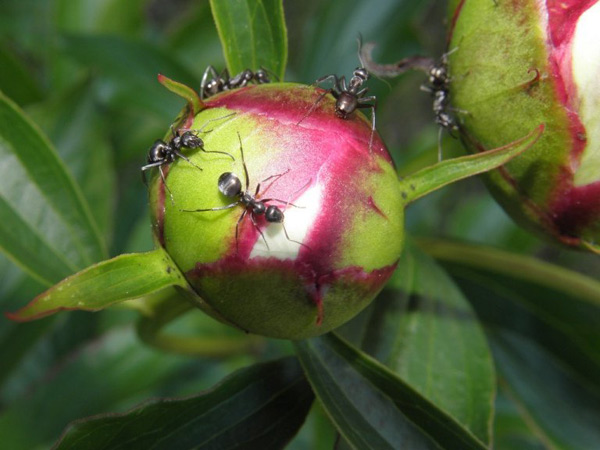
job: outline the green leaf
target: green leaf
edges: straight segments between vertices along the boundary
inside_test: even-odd
[[[526,422],[544,448],[571,450],[586,450],[599,447],[600,439],[600,396],[598,392],[589,390],[571,372],[567,370],[546,351],[534,342],[510,332],[497,330],[490,333],[492,346],[497,363],[500,385],[504,388]]]
[[[77,419],[108,412],[123,412],[153,397],[162,396],[186,396],[199,393],[218,382],[232,371],[252,363],[253,359],[246,357],[230,358],[225,364],[212,360],[179,356],[155,350],[141,343],[131,327],[121,325],[89,341],[81,339],[81,334],[75,330],[75,336],[80,338],[79,344],[64,352],[61,348],[66,340],[72,339],[73,329],[82,319],[113,316],[120,316],[122,321],[131,315],[122,311],[106,311],[102,314],[76,313],[68,315],[69,318],[78,316],[79,321],[73,321],[70,328],[49,336],[44,343],[33,352],[34,360],[30,358],[26,361],[27,366],[19,370],[17,380],[13,376],[2,392],[2,413],[0,417],[0,435],[3,439],[1,447],[13,450],[49,449],[60,436],[67,424]],[[21,440],[28,443],[19,445]]]
[[[142,297],[170,286],[179,286],[185,289],[188,285],[179,269],[161,247],[151,252],[135,254],[125,254],[97,264],[67,278],[38,296],[27,305],[16,312],[7,315],[11,320],[24,321],[38,319],[55,313],[62,310],[76,310],[97,311],[117,303]]]
[[[486,449],[485,445],[467,430],[408,385],[387,368],[331,333],[325,336],[295,343],[297,352],[309,381],[327,413],[342,435],[353,447],[363,449],[458,449]]]
[[[159,73],[158,77],[158,81],[170,91],[185,99],[187,103],[188,114],[194,117],[203,109],[205,108],[205,104],[200,98],[197,92],[188,86],[173,80]]]
[[[544,123],[526,136],[502,147],[467,156],[446,160],[421,170],[408,176],[400,181],[401,195],[406,205],[442,187],[459,180],[494,169],[506,163],[534,145],[543,133],[545,128]]]
[[[442,262],[449,272],[457,281],[480,317],[487,326],[512,330],[536,341],[561,360],[586,381],[600,389],[600,321],[600,282],[572,271],[530,257],[522,256],[487,247],[437,240],[420,240],[420,244],[430,254]]]
[[[213,15],[222,44],[224,53],[228,68],[231,74],[236,74],[246,69],[256,70],[262,67],[275,74],[278,79],[282,81],[284,76],[287,60],[287,33],[284,16],[282,0],[210,0]]]
[[[28,109],[30,116],[46,133],[55,146],[59,155],[81,187],[83,193],[89,204],[94,206],[91,212],[103,235],[108,237],[112,222],[113,206],[116,183],[110,142],[106,133],[106,122],[101,114],[92,89],[93,83],[88,79],[84,79],[59,96]]]
[[[495,405],[494,450],[543,450],[548,447],[543,446],[538,438],[529,427],[517,406],[510,398],[506,388],[500,385]]]
[[[102,416],[70,424],[55,450],[78,449],[149,449],[153,448],[184,449],[283,448],[301,426],[313,400],[313,395],[299,365],[295,359],[288,358],[250,367],[236,372],[214,388],[201,395],[185,399],[164,399],[151,402],[123,414]]]
[[[0,247],[20,266],[30,274],[46,284],[50,284],[74,272],[103,258],[106,252],[97,227],[81,192],[46,138],[12,101],[0,93],[0,158],[3,162],[0,169]]]
[[[6,95],[22,106],[31,103],[38,101],[42,98],[42,92],[37,82],[31,75],[25,66],[6,48],[0,44],[0,67],[3,67],[0,71],[0,86]]]
[[[394,371],[402,380],[438,407],[446,412],[483,442],[491,444],[491,427],[496,384],[492,357],[483,331],[471,307],[456,285],[433,260],[413,245],[409,244],[398,264],[398,268],[386,288],[358,320],[364,322],[359,333],[349,329],[349,334],[358,335],[360,348]]]

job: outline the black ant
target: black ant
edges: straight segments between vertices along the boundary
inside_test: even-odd
[[[162,166],[174,162],[177,157],[181,158],[202,172],[202,168],[195,164],[186,156],[180,151],[184,148],[193,149],[200,149],[206,153],[215,153],[227,155],[234,160],[233,156],[227,152],[219,151],[209,151],[204,148],[204,142],[198,135],[210,122],[229,117],[236,113],[233,113],[225,116],[209,120],[198,130],[185,130],[182,134],[180,130],[175,131],[171,124],[172,139],[168,143],[161,139],[156,140],[150,149],[147,156],[147,164],[141,167],[142,178],[145,185],[147,184],[146,175],[146,171],[154,167],[158,167],[161,178],[173,201],[173,196],[167,185]]]
[[[450,114],[449,111],[460,111],[451,107],[449,103],[450,99],[449,90],[451,78],[449,77],[447,69],[447,57],[450,53],[445,53],[438,64],[431,64],[428,70],[428,83],[420,86],[421,90],[430,93],[433,98],[433,103],[432,107],[435,117],[435,121],[440,127],[438,134],[438,159],[442,160],[441,147],[441,133],[444,128],[454,137],[453,132],[459,131],[459,126],[454,115]]]
[[[220,211],[234,208],[240,204],[244,209],[237,222],[235,235],[236,239],[236,250],[238,247],[239,225],[248,213],[253,224],[261,236],[268,250],[269,248],[267,241],[256,220],[257,216],[264,215],[266,221],[270,223],[281,223],[285,235],[288,240],[303,246],[308,247],[301,242],[291,239],[284,224],[284,213],[277,205],[267,205],[266,202],[278,202],[297,207],[297,206],[289,202],[273,198],[258,199],[260,191],[261,184],[273,179],[277,179],[289,172],[289,169],[282,173],[271,176],[259,182],[253,194],[249,189],[249,176],[244,157],[241,138],[238,132],[238,139],[240,143],[240,151],[245,178],[245,188],[242,190],[242,183],[239,177],[235,174],[231,172],[226,172],[220,175],[218,182],[218,189],[225,196],[229,198],[236,198],[234,202],[224,206],[191,210],[180,210],[184,212],[199,212]],[[306,188],[307,184],[300,189]]]
[[[335,74],[326,75],[316,80],[312,85],[318,85],[327,81],[332,80],[332,87],[321,94],[310,109],[297,124],[298,125],[308,116],[314,111],[319,103],[327,94],[331,93],[336,100],[335,111],[336,116],[343,119],[348,119],[353,112],[360,108],[371,108],[371,134],[369,144],[369,150],[371,150],[376,124],[376,117],[375,112],[377,104],[377,100],[375,96],[365,96],[368,91],[368,87],[362,87],[365,82],[369,79],[369,71],[364,67],[357,67],[354,72],[347,85],[345,75],[338,78]],[[361,43],[359,38],[359,60]]]
[[[370,72],[378,76],[388,78],[397,76],[410,69],[420,70],[426,73],[428,77],[428,83],[421,85],[421,90],[430,93],[434,99],[432,107],[435,117],[435,121],[440,127],[438,135],[438,159],[442,160],[441,149],[441,133],[444,128],[453,136],[453,132],[459,131],[460,127],[451,111],[464,112],[450,107],[450,86],[451,78],[448,73],[448,56],[457,49],[444,54],[437,64],[434,59],[420,56],[409,57],[392,64],[378,64],[373,61],[371,54],[375,46],[373,43],[366,43],[361,50],[361,60],[365,62]]]
[[[203,75],[200,86],[200,95],[202,100],[221,92],[238,88],[244,87],[251,82],[258,84],[270,83],[270,79],[267,70],[262,68],[254,72],[249,69],[243,71],[233,77],[230,77],[228,70],[224,69],[219,75],[211,64],[209,65]]]

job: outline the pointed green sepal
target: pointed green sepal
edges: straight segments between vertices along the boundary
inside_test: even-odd
[[[170,286],[180,286],[187,289],[187,283],[179,269],[161,247],[148,253],[125,254],[89,267],[63,280],[34,299],[28,304],[14,313],[5,313],[9,319],[17,321],[27,321],[41,318],[63,310],[78,310],[97,311],[118,303],[128,300],[136,299]]]
[[[506,163],[534,145],[543,133],[546,125],[542,124],[526,136],[505,146],[475,154],[443,161],[418,171],[399,181],[404,204],[408,204],[438,189],[456,181],[494,169]]]
[[[170,91],[183,98],[186,100],[189,114],[194,117],[203,109],[207,106],[205,104],[200,98],[197,92],[188,86],[173,80],[161,74],[158,74],[158,81]]]

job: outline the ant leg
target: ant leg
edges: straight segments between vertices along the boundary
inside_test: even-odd
[[[270,250],[270,248],[266,239],[262,231],[256,222],[255,218],[253,213],[250,213],[250,217],[251,221],[256,229],[259,233],[263,240],[267,248],[267,250]]]
[[[177,150],[174,150],[174,153],[180,158],[184,160],[201,171],[203,171],[203,169],[194,163],[186,156],[182,153]]]
[[[208,82],[208,79],[209,73],[215,80],[218,76],[216,72],[216,71],[212,65],[209,65],[204,72],[201,80],[200,87],[200,98],[203,99],[205,98],[205,89]]]
[[[340,92],[344,92],[348,91],[345,75],[342,75],[334,87],[334,91],[336,86],[338,91],[337,90],[338,95],[342,93]]]
[[[333,92],[333,89],[329,89],[319,95],[317,99],[309,109],[304,115],[296,124],[297,126],[315,111],[318,106],[318,105],[326,95]]]
[[[207,120],[202,127],[196,130],[192,130],[196,133],[207,133],[213,131],[214,129],[203,131],[204,129],[209,123],[231,117],[237,114],[237,112],[233,112],[231,113],[220,117]]]
[[[238,238],[239,234],[239,225],[247,213],[247,209],[244,209],[237,222],[236,223],[235,240],[236,238],[236,253],[239,253],[239,242]]]
[[[240,150],[245,177],[245,189],[247,192],[249,185],[249,177],[247,168],[244,157],[242,143],[241,138],[239,132],[237,132],[238,138],[240,145]]]
[[[371,134],[369,142],[369,149],[370,155],[372,152],[372,145],[375,131],[376,127],[376,112],[377,100],[375,96],[368,97],[358,98],[358,108],[370,108],[372,113],[371,118]],[[374,102],[371,104],[367,104],[367,102]]]
[[[275,182],[276,181],[281,177],[286,174],[289,173],[290,169],[288,168],[287,170],[281,173],[270,176],[261,181],[257,186],[256,190],[254,195],[256,196],[259,194],[260,190],[260,186],[266,182],[272,179],[276,180],[272,182],[269,185],[263,192],[263,195]]]
[[[287,206],[289,205],[298,208],[304,208],[306,207],[296,205],[290,202],[289,199],[286,201],[274,198],[270,198],[266,199],[262,199],[263,202],[275,201],[278,202],[283,203]],[[307,182],[293,193],[292,193],[290,197],[294,197],[297,193],[302,191],[303,190],[308,186],[309,186],[312,181],[311,177]]]
[[[311,84],[314,85],[318,85],[325,82],[326,81],[333,80],[332,83],[334,85],[338,85],[339,81],[337,75],[333,74],[332,74],[321,77]]]
[[[284,223],[282,221],[281,224],[284,231],[285,235],[288,240],[289,241],[293,242],[305,247],[310,250],[312,250],[311,247],[303,243],[290,238]]]
[[[312,86],[316,86],[327,81],[332,81],[332,87],[321,94],[319,96],[315,102],[304,115],[295,125],[300,125],[301,122],[314,112],[318,105],[325,96],[329,93],[336,93],[333,95],[340,95],[340,91],[339,86],[340,81],[336,74],[331,74],[320,78],[316,80],[312,84]]]
[[[174,204],[174,198],[172,193],[170,189],[167,184],[166,179],[164,175],[164,173],[162,169],[162,165],[159,165],[158,167],[161,178],[163,182],[163,184],[169,193],[171,199],[171,203]]]
[[[142,179],[143,183],[147,186],[146,171],[152,168],[161,166],[161,165],[165,163],[161,161],[159,162],[150,163],[141,167],[141,171]]]
[[[180,212],[200,212],[219,211],[233,208],[236,206],[241,202],[237,201],[234,203],[232,203],[228,205],[217,207],[201,209],[190,210],[182,209],[181,208]]]

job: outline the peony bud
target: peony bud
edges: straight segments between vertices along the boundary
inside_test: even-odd
[[[166,188],[160,176],[155,176],[149,186],[155,238],[167,251],[202,300],[194,300],[207,314],[247,331],[268,336],[298,339],[321,334],[347,321],[370,303],[395,269],[403,244],[403,203],[396,172],[389,154],[377,134],[370,149],[371,123],[359,114],[346,121],[335,116],[335,101],[328,95],[308,114],[322,90],[288,83],[248,87],[223,93],[208,100],[206,109],[182,124],[183,129],[198,130],[206,151],[182,149],[189,161],[179,157],[171,164],[163,166]],[[283,221],[267,221],[265,211],[252,212],[239,202],[239,197],[223,195],[230,189],[236,190],[234,180],[239,180],[242,190],[283,213]]]
[[[546,132],[533,148],[499,170],[490,173],[488,177],[490,189],[501,204],[514,219],[531,229],[541,231],[565,244],[582,247],[600,252],[600,4],[597,0],[542,1],[532,0],[507,1],[476,0],[460,0],[451,3],[449,71],[451,76],[451,98],[463,125],[463,140],[472,151],[495,147],[518,138],[540,123],[546,123]]]

